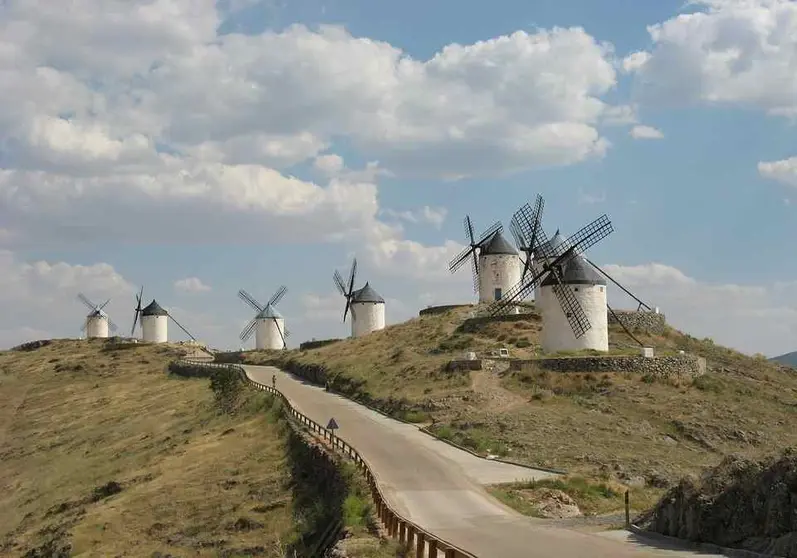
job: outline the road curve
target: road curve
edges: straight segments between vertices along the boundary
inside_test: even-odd
[[[478,458],[423,433],[416,427],[393,420],[343,397],[333,394],[273,367],[244,366],[246,373],[252,380],[269,385],[276,374],[276,386],[298,410],[317,422],[325,425],[333,416],[339,426],[338,435],[357,449],[370,465],[385,496],[393,508],[403,516],[451,543],[475,554],[480,558],[610,558],[721,557],[696,551],[681,550],[638,538],[626,532],[587,533],[549,526],[542,521],[524,516],[505,506],[488,494],[482,485],[526,479],[551,477],[549,473]]]

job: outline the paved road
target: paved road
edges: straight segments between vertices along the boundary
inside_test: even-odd
[[[505,506],[487,494],[482,485],[526,479],[551,477],[551,473],[481,459],[420,432],[417,427],[395,421],[340,396],[332,394],[272,367],[245,366],[249,378],[269,385],[273,374],[277,374],[277,386],[298,410],[323,425],[333,416],[340,428],[337,434],[356,448],[371,466],[386,497],[394,509],[407,518],[448,541],[483,558],[666,558],[699,556],[705,558],[723,556],[669,548],[660,543],[645,541],[625,532],[587,533],[549,526],[544,521],[526,517]]]

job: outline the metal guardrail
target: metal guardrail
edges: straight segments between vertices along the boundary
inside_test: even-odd
[[[477,556],[464,550],[425,530],[421,527],[400,515],[388,504],[378,484],[377,479],[370,466],[354,447],[347,442],[294,408],[285,395],[274,387],[257,382],[248,377],[242,366],[235,364],[209,363],[198,361],[182,360],[188,364],[224,368],[232,368],[238,371],[245,381],[257,389],[267,392],[280,398],[288,418],[308,429],[315,435],[330,443],[335,448],[351,459],[364,475],[371,491],[376,508],[377,515],[389,535],[415,552],[415,558],[477,558]]]

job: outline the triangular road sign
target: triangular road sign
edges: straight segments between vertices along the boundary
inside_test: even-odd
[[[332,430],[340,428],[334,418],[330,418],[330,419],[325,429]]]

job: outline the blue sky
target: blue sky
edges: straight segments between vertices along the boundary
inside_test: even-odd
[[[330,277],[335,266],[343,271],[356,253],[361,273],[388,301],[388,321],[402,321],[427,304],[470,300],[467,272],[448,278],[445,263],[463,239],[462,218],[467,212],[481,229],[499,219],[507,226],[514,210],[540,193],[546,198],[545,228],[570,233],[606,212],[616,231],[589,254],[666,312],[676,326],[750,352],[775,354],[797,348],[797,301],[787,284],[797,282],[797,261],[785,248],[797,234],[793,194],[797,179],[797,129],[788,113],[797,114],[797,86],[768,69],[797,61],[797,33],[777,32],[797,6],[785,0],[744,8],[739,0],[717,0],[684,8],[683,2],[618,0],[496,1],[486,4],[445,1],[388,3],[347,0],[275,2],[230,0],[216,5],[172,0],[172,14],[153,21],[130,11],[123,27],[113,31],[106,12],[133,10],[140,4],[90,0],[82,23],[60,8],[36,11],[15,0],[0,11],[7,42],[26,54],[21,65],[0,59],[6,72],[20,71],[13,86],[0,86],[13,101],[1,116],[0,164],[6,174],[0,185],[0,250],[5,250],[8,312],[0,319],[0,347],[37,335],[76,335],[83,310],[73,299],[77,289],[95,299],[114,294],[110,315],[129,332],[133,300],[130,287],[145,284],[145,294],[172,308],[178,320],[213,345],[232,347],[250,312],[234,294],[241,287],[265,299],[282,283],[290,289],[281,305],[296,343],[304,338],[346,335]],[[539,59],[523,59],[538,33],[575,27],[612,48],[600,53],[571,33]],[[552,112],[573,128],[565,147],[541,127]],[[33,94],[23,110],[11,110],[24,87],[57,87],[57,101]],[[385,69],[387,44],[415,62],[411,73]],[[569,103],[560,103],[540,77],[548,72],[569,91],[582,91]],[[22,23],[61,34],[57,48],[21,31]],[[633,107],[633,119],[607,124],[609,107]],[[209,290],[181,293],[174,282],[197,277]],[[342,158],[344,168],[322,173],[318,159],[328,154]],[[629,133],[636,125],[657,129],[664,137],[640,140]],[[665,22],[675,31],[655,42],[647,27]],[[501,87],[480,82],[479,72],[502,79],[507,95],[493,94]],[[287,176],[320,187],[298,202],[306,187],[283,181]],[[609,146],[604,153],[583,135],[588,127]],[[248,185],[239,165],[268,174]],[[699,26],[673,18],[692,11],[704,14]],[[54,308],[51,319],[31,315],[30,304]],[[630,70],[629,55],[644,50],[649,61]],[[340,206],[330,189],[336,179],[349,197]],[[465,57],[439,54],[452,42],[463,46]],[[467,140],[439,140],[461,125]],[[422,98],[438,91],[449,99],[441,106]],[[75,224],[91,228],[91,241],[75,235]],[[343,27],[340,37],[324,33],[325,23]],[[418,218],[425,205],[444,220]],[[369,161],[378,161],[383,175],[363,171]],[[480,122],[482,104],[500,116]],[[389,113],[391,131],[380,131],[378,119]],[[776,171],[761,171],[760,163],[783,161]],[[730,52],[739,62],[711,66]],[[44,86],[35,68],[54,71]],[[382,49],[362,47],[366,40],[385,42]],[[436,105],[424,118],[409,111]],[[530,37],[498,42],[520,30]],[[436,55],[446,63],[421,66]],[[39,261],[66,265],[43,270]],[[606,103],[598,113],[589,98]],[[306,35],[295,31],[294,23],[307,26]],[[524,73],[529,64],[539,64],[540,71]],[[476,42],[505,46],[476,49]],[[519,133],[515,151],[505,147]],[[471,175],[451,181],[447,173]]]

